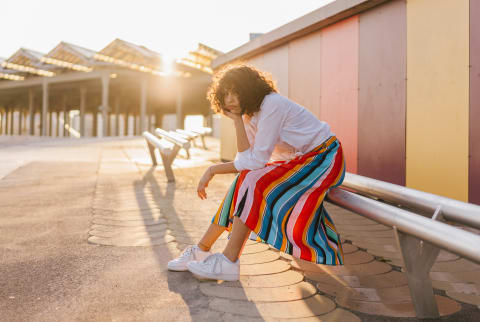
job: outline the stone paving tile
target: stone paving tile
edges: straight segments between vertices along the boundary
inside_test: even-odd
[[[480,274],[476,271],[466,271],[464,272],[430,272],[430,277],[432,280],[452,282],[468,282],[480,284]]]
[[[334,310],[335,306],[334,302],[326,297],[320,295],[316,295],[309,298],[295,301],[283,302],[279,306],[279,302],[272,302],[256,303],[245,301],[231,300],[219,298],[215,298],[210,301],[210,309],[217,311],[254,317],[283,318],[294,319],[325,314]]]
[[[91,225],[91,231],[93,230],[97,231],[106,232],[129,232],[133,233],[140,232],[153,232],[161,230],[166,230],[164,229],[168,227],[167,225],[163,223],[163,224],[145,226],[129,227],[114,226],[106,225],[99,225],[95,224]]]
[[[473,271],[477,271],[480,276],[480,265],[474,263],[466,259],[462,258],[454,261],[442,262],[436,262],[432,267],[431,272],[460,272]]]
[[[353,310],[371,314],[373,311],[375,315],[379,315],[395,317],[414,317],[416,316],[413,304],[412,302],[393,303],[387,304],[381,302],[363,301],[357,301],[345,299],[336,303],[342,306]],[[435,296],[439,310],[440,315],[443,316],[450,315],[460,310],[462,305],[448,298],[439,295]]]
[[[295,318],[293,321],[298,322],[361,322],[360,318],[348,311],[340,308],[337,308],[329,313],[318,316],[302,318]],[[235,322],[293,322],[292,319],[273,318],[265,317],[259,318],[247,317],[240,315],[236,315],[227,313],[223,315],[224,321]]]
[[[480,283],[456,283],[441,281],[432,280],[432,283],[434,287],[440,289],[452,292],[457,292],[461,293],[470,294],[480,295]]]
[[[308,279],[336,287],[366,288],[371,288],[378,289],[402,286],[407,285],[407,279],[404,273],[396,271],[392,271],[385,273],[376,275],[364,276],[331,275],[327,274],[312,272],[306,272],[305,275]],[[320,287],[318,288],[322,291],[325,291]]]
[[[452,298],[456,300],[474,305],[476,305],[480,307],[480,294],[457,292],[447,291],[446,294]]]
[[[351,225],[343,224],[339,224],[335,223],[336,228],[341,231],[344,232],[351,232],[370,231],[374,232],[379,231],[391,231],[392,229],[393,228],[389,227],[377,224],[378,225],[361,225],[349,224]]]
[[[147,231],[146,230],[142,231],[112,231],[90,230],[89,233],[92,236],[107,238],[116,238],[114,237],[123,238],[134,238],[132,239],[141,238],[149,238],[147,237],[153,238],[162,235],[168,234],[166,225],[161,225],[163,226],[159,226],[159,229]]]
[[[376,289],[377,288],[362,288],[340,287],[333,287],[329,285],[317,283],[317,287],[325,291],[325,293],[331,294],[336,296],[336,302],[355,301],[362,301],[381,302],[385,304],[392,304],[412,301],[408,285]]]
[[[362,276],[375,275],[385,273],[391,271],[392,269],[390,265],[377,261],[373,261],[368,263],[356,265],[343,265],[339,266],[321,265],[317,265],[314,272],[326,274],[337,275],[344,275],[353,276],[351,275]],[[312,267],[310,266],[305,267],[304,262],[306,261],[300,261],[295,259],[291,262],[292,267],[299,269],[303,271],[312,271]]]
[[[284,261],[278,260],[271,262],[266,263],[251,265],[245,265],[241,266],[240,273],[242,275],[262,275],[273,274],[282,272],[286,271],[290,269],[290,265]]]
[[[255,264],[266,263],[274,261],[279,259],[280,255],[278,253],[271,251],[264,251],[264,252],[249,254],[243,254],[240,258],[240,264],[243,265],[250,265]]]
[[[88,237],[88,242],[90,243],[102,245],[123,247],[130,246],[145,246],[162,245],[173,241],[176,239],[172,236],[162,234],[161,236],[155,237],[131,238],[123,238],[117,237],[107,238],[92,236]]]
[[[162,224],[168,222],[163,218],[154,219],[138,220],[115,220],[107,219],[96,217],[92,218],[92,224],[107,225],[111,226],[132,227],[141,227],[145,226]]]
[[[261,288],[274,288],[279,287],[286,286],[299,283],[304,280],[304,276],[300,273],[292,270],[288,270],[283,272],[273,274],[263,275],[240,275],[240,281],[233,282],[223,281],[220,283],[229,287],[233,287],[248,288],[252,287]]]
[[[269,249],[269,247],[267,244],[261,243],[256,243],[258,244],[251,245],[247,245],[245,246],[242,254],[250,254],[259,253]]]
[[[217,297],[225,299],[259,302],[281,302],[298,300],[310,297],[317,293],[315,286],[306,282],[301,282],[292,285],[269,288],[256,287],[246,288],[230,287],[220,284],[213,284],[201,283],[200,286],[202,293],[208,296]]]
[[[139,221],[143,220],[148,221],[148,220],[152,221],[158,221],[161,219],[165,219],[165,218],[162,214],[156,213],[151,213],[153,214],[135,215],[120,215],[120,216],[113,214],[109,216],[105,215],[97,215],[95,214],[91,217],[95,219],[97,218],[100,219],[112,220],[133,221]]]

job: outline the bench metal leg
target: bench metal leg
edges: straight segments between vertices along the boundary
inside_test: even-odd
[[[174,173],[172,168],[172,164],[180,148],[176,145],[168,154],[162,153],[160,153],[165,170],[168,182],[175,182],[175,180]]]
[[[152,162],[153,166],[156,166],[157,164],[157,162],[155,154],[155,148],[147,139],[147,143],[148,147]]]
[[[398,246],[401,251],[404,263],[410,291],[416,314],[418,318],[438,318],[439,314],[438,307],[435,298],[431,281],[429,275],[430,270],[436,259],[439,253],[440,248],[410,235],[404,234],[393,227]]]

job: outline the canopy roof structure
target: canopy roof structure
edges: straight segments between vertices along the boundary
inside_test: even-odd
[[[210,62],[223,53],[203,44],[198,44],[198,49],[190,52],[188,57],[175,59],[174,68],[170,66],[171,62],[165,61],[161,54],[143,46],[120,39],[115,39],[100,51],[96,51],[62,41],[49,52],[45,54],[29,49],[21,48],[8,58],[0,60],[1,73],[0,82],[7,80],[20,81],[36,76],[53,77],[57,75],[75,71],[80,72],[91,72],[95,70],[109,68],[121,68],[143,72],[161,76],[169,76],[173,72],[174,76],[181,77],[190,77],[192,73],[201,72],[211,74]]]
[[[159,122],[165,114],[175,113],[178,127],[182,127],[185,114],[201,114],[208,117],[210,110],[205,94],[211,79],[212,70],[210,64],[221,52],[202,44],[185,58],[178,58],[172,61],[166,59],[161,54],[143,46],[120,39],[115,39],[99,51],[89,49],[62,41],[46,54],[25,48],[21,48],[8,58],[0,60],[0,128],[6,129],[8,120],[9,133],[13,133],[13,113],[21,121],[23,114],[28,112],[28,119],[33,121],[28,128],[30,134],[37,133],[39,127],[41,135],[52,135],[52,116],[61,113],[66,114],[70,111],[80,111],[81,124],[85,124],[87,113],[94,119],[91,127],[94,135],[111,135],[110,115],[121,115],[126,119],[133,116],[140,120],[138,126],[134,126],[133,133],[138,134],[149,127],[151,117]],[[98,114],[106,125],[97,131]],[[85,132],[82,125],[79,131],[82,136]],[[35,120],[40,116],[40,124]],[[124,128],[131,127],[128,123]]]

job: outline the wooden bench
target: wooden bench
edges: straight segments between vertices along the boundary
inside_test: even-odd
[[[172,164],[180,149],[184,148],[188,149],[190,147],[190,143],[184,139],[178,138],[172,136],[168,136],[168,132],[161,129],[156,129],[155,131],[157,135],[162,137],[161,139],[158,137],[146,131],[141,135],[146,139],[153,165],[156,166],[158,163],[155,154],[155,149],[158,149],[164,166],[168,182],[175,182],[174,172],[173,174]]]

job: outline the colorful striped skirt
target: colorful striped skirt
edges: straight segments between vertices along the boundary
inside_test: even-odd
[[[213,219],[212,223],[232,229],[233,216],[237,216],[263,241],[281,251],[301,259],[327,265],[343,265],[343,254],[340,237],[331,218],[324,207],[323,201],[330,188],[338,186],[342,183],[345,173],[345,163],[341,143],[333,136],[311,151],[292,160],[267,163],[265,167],[257,170],[244,170],[239,173],[233,182]]]

